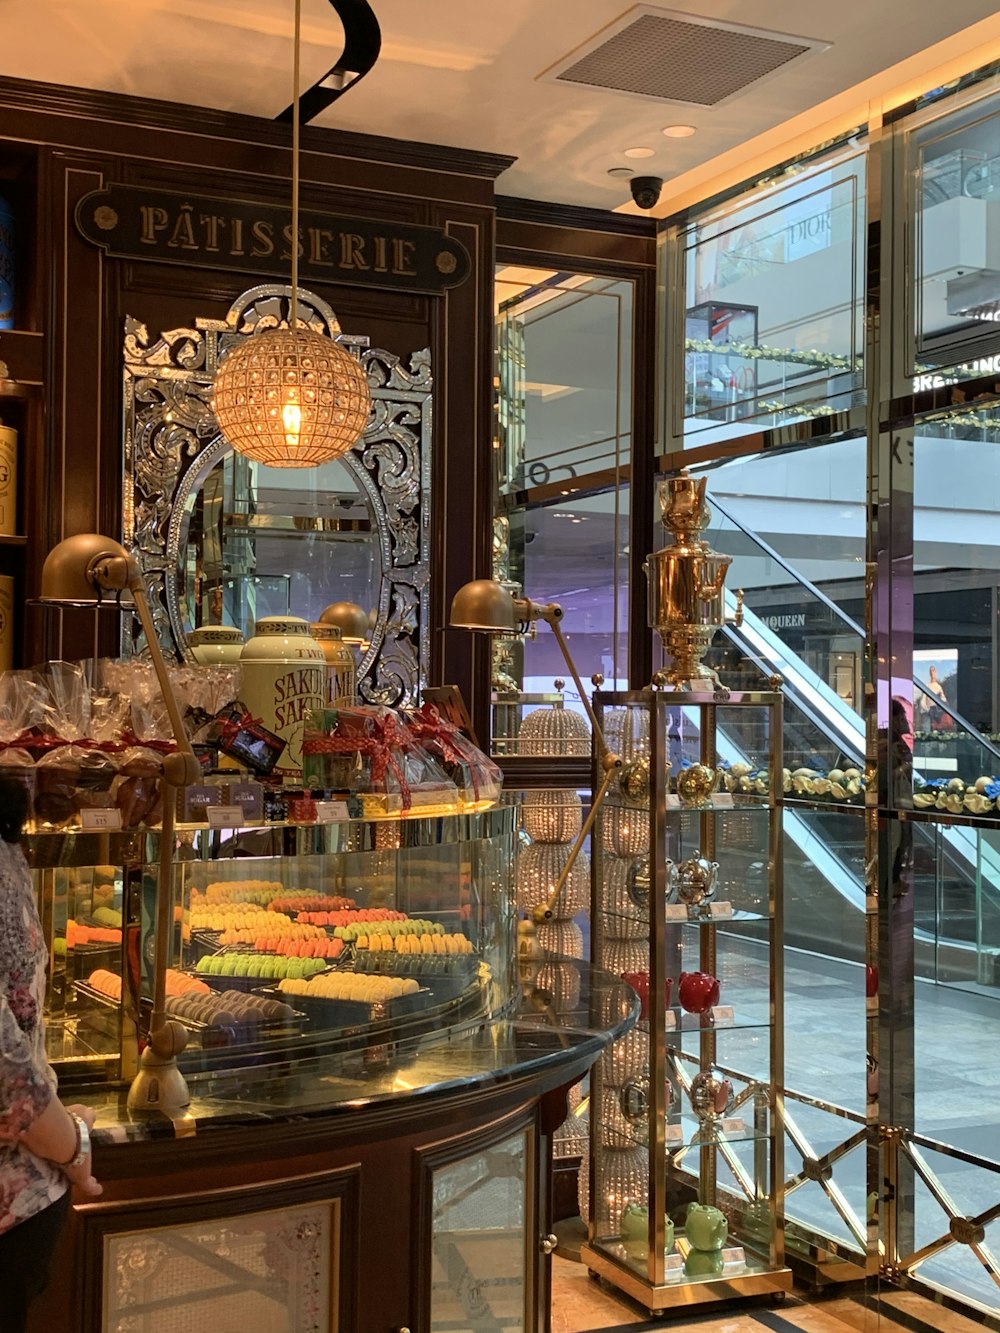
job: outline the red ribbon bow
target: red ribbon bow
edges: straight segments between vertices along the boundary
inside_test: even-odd
[[[456,725],[442,717],[436,706],[426,701],[421,707],[410,715],[409,724],[414,735],[423,742],[430,742],[428,748],[447,764],[457,765],[465,763],[471,778],[475,799],[479,800],[479,787],[475,765],[467,762],[460,748],[456,748],[455,737],[465,738]]]
[[[411,791],[402,768],[396,757],[396,751],[405,752],[413,742],[400,727],[394,715],[388,714],[384,718],[374,717],[372,721],[376,734],[367,736],[343,736],[337,734],[310,736],[303,741],[303,754],[360,754],[370,759],[373,784],[383,784],[387,771],[392,771],[398,784],[403,810],[409,809],[412,803]]]

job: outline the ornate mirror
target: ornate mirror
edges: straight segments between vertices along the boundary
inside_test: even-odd
[[[291,288],[265,284],[241,295],[223,320],[195,319],[194,327],[163,331],[152,341],[144,326],[128,318],[124,338],[124,539],[142,561],[162,647],[180,657],[189,656],[188,635],[207,624],[235,627],[249,638],[257,617],[288,613],[314,622],[331,602],[352,601],[369,613],[370,635],[359,664],[360,694],[367,701],[394,704],[415,700],[425,676],[428,657],[429,480],[432,383],[428,350],[414,354],[407,370],[392,353],[369,348],[367,338],[342,335],[333,309],[308,291],[298,289],[299,318],[321,333],[336,337],[362,361],[371,390],[372,412],[362,438],[348,455],[314,469],[280,469],[257,464],[235,454],[219,432],[212,410],[212,385],[217,366],[237,340],[287,320]]]

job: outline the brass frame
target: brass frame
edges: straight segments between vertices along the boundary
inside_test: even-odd
[[[644,707],[649,714],[649,843],[650,885],[648,930],[649,952],[649,1090],[648,1113],[650,1244],[645,1279],[597,1245],[593,1205],[588,1239],[580,1255],[589,1268],[646,1306],[655,1316],[667,1308],[790,1290],[792,1271],[785,1265],[782,1226],[784,1185],[783,984],[780,942],[783,936],[781,865],[781,766],[782,696],[772,691],[704,694],[684,691],[649,690],[595,693],[594,707],[601,722],[608,707]],[[716,1151],[722,1152],[746,1200],[761,1198],[761,1180],[771,1181],[766,1197],[775,1222],[763,1260],[767,1270],[691,1282],[666,1282],[664,1252],[667,1190],[666,1093],[669,1063],[685,1083],[680,1054],[668,1054],[665,987],[672,928],[666,921],[667,879],[664,853],[668,812],[668,757],[661,749],[667,730],[665,714],[668,708],[695,708],[701,713],[701,762],[714,765],[716,713],[718,706],[767,708],[769,716],[768,769],[773,776],[767,796],[758,798],[758,808],[768,810],[768,858],[771,869],[768,907],[770,1083],[766,1087],[751,1079],[742,1099],[753,1104],[759,1139],[755,1145],[752,1177],[722,1140],[685,1146],[672,1156],[675,1163],[698,1146],[697,1188],[703,1200],[716,1198]],[[603,967],[603,883],[602,811],[598,816],[592,848],[592,882],[593,962]],[[591,1198],[595,1196],[601,1140],[602,1073],[598,1065],[592,1072],[590,1167]],[[712,972],[716,963],[716,925],[698,923],[700,968]],[[706,807],[699,815],[701,852],[711,860],[715,845],[715,811]],[[715,1030],[706,1026],[700,1037],[699,1061],[703,1067],[716,1064]]]

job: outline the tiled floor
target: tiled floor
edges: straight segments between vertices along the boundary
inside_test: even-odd
[[[785,1333],[932,1333],[976,1333],[982,1326],[911,1294],[884,1291],[871,1299],[834,1294],[812,1302],[805,1295],[791,1294],[780,1306],[764,1301],[737,1308],[702,1309],[688,1316],[678,1311],[656,1322],[650,1319],[649,1312],[602,1282],[590,1277],[584,1265],[553,1256],[552,1333],[629,1333],[663,1328],[673,1333]]]

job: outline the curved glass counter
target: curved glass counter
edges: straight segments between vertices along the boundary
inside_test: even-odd
[[[536,1096],[579,1079],[607,1045],[634,1025],[639,1010],[634,992],[618,978],[594,969],[581,959],[554,959],[551,965],[573,976],[572,993],[563,999],[541,985],[527,985],[509,1014],[453,1028],[407,1035],[404,1029],[385,1041],[376,1033],[365,1045],[332,1047],[319,1054],[302,1049],[288,1050],[282,1062],[245,1063],[243,1067],[186,1074],[191,1098],[189,1113],[173,1124],[161,1115],[129,1117],[123,1089],[86,1089],[85,1098],[98,1112],[95,1142],[103,1144],[178,1136],[257,1123],[278,1124],[316,1116],[341,1118],[356,1130],[364,1120],[408,1121],[455,1100],[467,1101],[491,1092]]]
[[[188,1040],[178,1064],[191,1087],[261,1065],[338,1058],[377,1064],[381,1047],[466,1031],[511,1015],[518,999],[513,898],[513,810],[500,808],[428,817],[349,819],[319,824],[264,823],[233,828],[181,824],[177,830],[172,878],[173,922],[167,989],[168,1015],[184,1026]],[[64,1088],[115,1088],[132,1080],[149,1026],[159,832],[144,830],[106,833],[71,831],[32,834],[26,844],[50,958],[46,1019],[50,1056]]]

